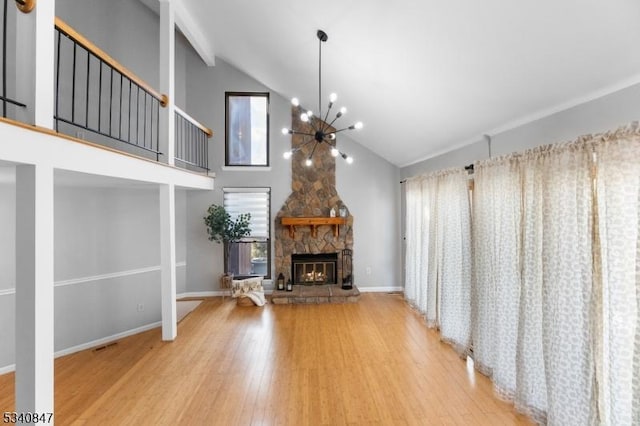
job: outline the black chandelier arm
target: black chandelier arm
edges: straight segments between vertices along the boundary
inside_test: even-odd
[[[337,130],[331,133],[335,134],[348,130],[352,130],[355,128],[352,126],[348,126],[350,127],[346,127],[339,130]]]
[[[330,112],[333,105],[333,101],[328,104],[328,108],[325,115],[324,119],[322,120],[324,124],[322,127],[321,131],[324,133],[325,133],[325,131],[329,129],[330,125],[330,124],[327,123],[327,120]]]
[[[299,135],[306,136],[315,137],[315,135],[316,134],[312,133],[301,132],[293,130],[289,130],[289,134],[294,135]]]
[[[318,143],[316,143],[313,148],[311,153],[308,158],[311,159],[313,156],[318,145]]]

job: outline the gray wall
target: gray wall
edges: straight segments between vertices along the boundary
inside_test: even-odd
[[[291,106],[289,101],[217,57],[215,67],[207,67],[191,49],[187,54],[187,111],[195,111],[215,132],[210,144],[209,163],[216,176],[216,188],[214,192],[192,192],[188,193],[187,230],[187,287],[189,291],[210,291],[218,289],[218,278],[223,273],[222,247],[208,241],[202,218],[211,203],[222,204],[222,187],[271,187],[271,215],[273,219],[291,191],[291,166],[289,161],[283,159],[282,153],[290,148],[290,137],[281,135],[280,128],[291,126]],[[358,287],[384,287],[400,285],[399,240],[399,169],[362,146],[342,136],[338,144],[356,158],[351,167],[338,160],[336,175],[338,193],[354,215],[354,276]],[[270,171],[223,170],[225,137],[225,91],[270,91]]]
[[[56,183],[54,191],[54,280],[55,350],[60,351],[160,321],[159,191],[156,186],[149,185],[142,188],[116,187],[77,187]],[[15,289],[15,182],[0,183],[0,217],[1,229],[0,258],[3,262],[0,291]],[[15,293],[0,295],[0,368],[14,363]],[[178,191],[176,198],[177,239],[176,254],[178,263],[177,276],[178,292],[184,291],[186,247],[184,233],[186,198],[184,191]],[[4,177],[13,172],[11,168],[2,168]],[[6,263],[6,259],[14,259],[12,263]],[[140,312],[138,304],[144,305]]]
[[[515,152],[520,152],[540,145],[561,142],[575,139],[581,135],[603,132],[615,129],[632,121],[637,120],[640,116],[640,84],[638,84],[531,122],[496,134],[491,135],[492,157]],[[477,160],[490,158],[487,144],[480,135],[477,142],[433,158],[408,166],[401,169],[401,177],[405,178],[450,167],[461,167],[472,163]]]

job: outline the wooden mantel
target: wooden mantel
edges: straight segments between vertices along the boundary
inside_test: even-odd
[[[346,224],[346,218],[340,217],[283,217],[281,221],[282,225],[288,226],[290,238],[295,238],[295,226],[311,226],[311,236],[316,239],[317,236],[317,227],[324,225],[333,226],[333,231],[334,237],[339,237],[339,226],[345,224]]]

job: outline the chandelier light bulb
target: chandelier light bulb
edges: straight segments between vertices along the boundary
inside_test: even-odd
[[[291,101],[292,105],[297,107],[298,105],[299,107],[299,99],[295,97],[291,99]]]
[[[282,134],[285,135],[286,135],[290,133],[289,129],[285,128],[282,128]]]
[[[308,112],[307,110],[307,115],[310,119],[313,115],[313,111],[309,110]]]
[[[331,133],[327,135],[328,139],[331,140],[335,140],[336,138],[336,137],[335,133]]]
[[[291,158],[292,154],[292,152],[291,151],[287,151],[283,153],[283,155],[284,159],[289,160]]]
[[[337,157],[339,155],[339,151],[335,147],[331,149],[331,154],[333,157]]]
[[[300,119],[304,122],[308,122],[309,120],[309,115],[308,117],[307,113],[302,113],[300,117]]]
[[[347,156],[347,158],[345,159],[348,164],[352,164],[354,160],[353,159],[351,156]]]
[[[305,161],[305,165],[308,167],[310,167],[313,163],[311,159],[312,158],[307,158]]]
[[[337,99],[337,94],[335,93],[331,93],[329,98],[331,103],[335,102]]]
[[[357,130],[359,130],[363,128],[363,123],[359,121],[360,122],[355,123],[354,128]]]
[[[342,114],[346,114],[347,112],[347,108],[343,106],[343,107],[340,108],[340,113]]]

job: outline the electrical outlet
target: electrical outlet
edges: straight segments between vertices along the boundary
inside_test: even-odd
[[[372,271],[371,267],[369,266],[367,266],[365,270],[366,275],[371,275]]]
[[[136,307],[137,312],[141,312],[144,311],[144,304],[140,303],[138,304],[137,305],[137,309]]]
[[[84,139],[84,132],[80,130],[77,130],[76,133],[76,138],[80,139]]]

